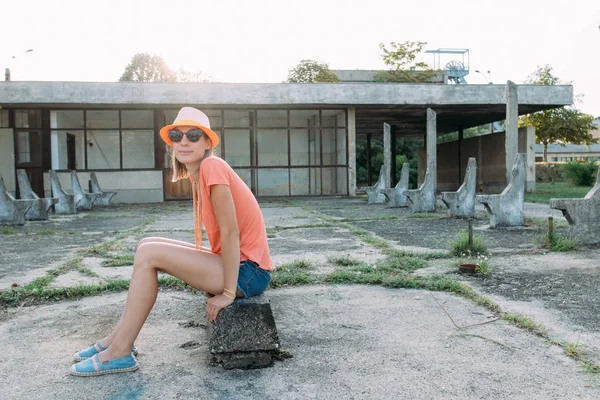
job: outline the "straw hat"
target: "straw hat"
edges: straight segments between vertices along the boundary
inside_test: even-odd
[[[192,107],[182,107],[173,123],[164,127],[160,130],[160,136],[166,144],[172,147],[174,145],[168,136],[168,132],[173,129],[180,126],[194,126],[204,131],[210,139],[212,147],[216,147],[219,142],[219,138],[215,132],[211,130],[208,117],[201,111]]]

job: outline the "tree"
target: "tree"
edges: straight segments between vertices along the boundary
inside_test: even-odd
[[[391,42],[389,51],[384,44],[380,43],[379,47],[383,52],[382,57],[384,62],[390,69],[386,71],[379,71],[375,76],[375,80],[379,82],[413,82],[417,83],[426,82],[437,76],[439,72],[430,68],[426,62],[415,62],[418,55],[422,52],[426,42],[417,42],[407,41],[402,43]]]
[[[564,146],[568,143],[577,144],[587,144],[596,143],[598,140],[592,136],[591,131],[595,129],[594,120],[593,115],[585,114],[573,107],[563,107],[554,109],[540,111],[520,117],[519,122],[519,127],[534,126],[536,130],[536,138],[543,146],[543,160],[547,163],[547,145],[556,143]],[[549,85],[555,85],[561,83],[560,79],[552,74],[552,67],[547,65],[543,67],[538,67],[534,73],[524,82],[528,84]]]
[[[297,66],[290,70],[288,75],[287,82],[292,83],[302,83],[325,82],[339,82],[337,75],[332,71],[329,68],[328,64],[308,59],[304,59],[299,62]]]
[[[194,72],[183,69],[185,68],[180,68],[176,73],[177,79],[176,77],[177,82],[198,83],[210,82],[212,80],[206,75],[200,71]]]
[[[177,82],[177,73],[170,69],[162,57],[151,55],[147,53],[137,53],[132,58],[129,64],[125,68],[125,70],[119,80],[120,81],[147,82]]]

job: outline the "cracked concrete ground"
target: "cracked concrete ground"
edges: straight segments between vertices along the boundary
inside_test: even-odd
[[[225,371],[218,367],[209,367],[203,295],[162,289],[156,304],[137,341],[141,369],[134,373],[84,379],[68,376],[71,355],[107,333],[119,317],[127,293],[121,292],[32,306],[25,304],[0,311],[0,385],[3,399],[81,398],[116,399],[167,399],[171,398],[230,399],[246,398],[321,399],[336,398],[493,399],[530,399],[599,398],[600,389],[593,376],[582,373],[579,363],[565,355],[562,348],[497,318],[491,311],[449,293],[352,285],[314,285],[267,290],[283,347],[295,356],[263,370]],[[489,230],[487,216],[479,210],[474,232],[487,240],[493,274],[485,279],[455,274],[454,259],[431,260],[418,274],[442,274],[467,282],[506,311],[522,313],[544,324],[551,339],[576,344],[600,363],[600,327],[597,321],[600,248],[590,248],[568,253],[546,253],[535,245],[547,215],[562,219],[543,206],[528,204],[525,210],[531,221],[522,229]],[[301,259],[310,260],[318,274],[332,271],[331,257],[350,257],[372,265],[386,257],[381,250],[366,243],[335,220],[369,231],[395,248],[413,251],[445,251],[467,223],[445,217],[443,210],[427,216],[412,216],[408,210],[366,204],[363,198],[307,198],[288,201],[261,201],[267,226],[276,233],[269,239],[275,265]],[[163,236],[192,242],[192,214],[188,202],[113,207],[14,228],[16,234],[0,235],[0,291],[14,284],[23,285],[81,254],[77,252],[119,237],[117,254],[134,254],[137,241],[146,236]],[[102,267],[102,257],[84,256],[81,270],[71,270],[55,278],[52,287],[68,287],[130,277],[132,266]]]

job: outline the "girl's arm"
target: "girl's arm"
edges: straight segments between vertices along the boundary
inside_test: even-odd
[[[211,201],[217,222],[219,226],[224,274],[224,288],[232,293],[236,293],[240,259],[240,254],[239,233],[238,226],[233,199],[229,186],[222,184],[218,184],[210,187],[210,193]],[[220,294],[208,300],[213,307],[208,316],[213,323],[219,310],[231,304],[234,300],[224,294]]]

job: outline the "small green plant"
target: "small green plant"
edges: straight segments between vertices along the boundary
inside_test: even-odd
[[[469,242],[469,236],[467,230],[463,230],[455,240],[451,243],[451,247],[450,251],[452,255],[460,257],[475,257],[478,255],[487,253],[487,247],[483,239],[477,236],[473,236],[471,245]]]
[[[540,247],[547,249],[554,252],[565,252],[577,250],[580,246],[578,241],[575,238],[565,237],[553,231],[542,236],[538,241]]]
[[[578,360],[584,357],[585,355],[585,350],[583,349],[581,344],[577,343],[568,343],[564,348],[564,352],[567,356],[572,358]]]
[[[484,255],[479,255],[477,258],[477,263],[476,261],[477,266],[475,272],[476,270],[476,273],[482,276],[488,276],[491,274],[492,270],[488,262],[488,257]]]
[[[361,261],[354,259],[349,256],[345,256],[341,257],[332,257],[328,258],[328,262],[329,262],[334,265],[343,266],[351,266],[360,265]]]

